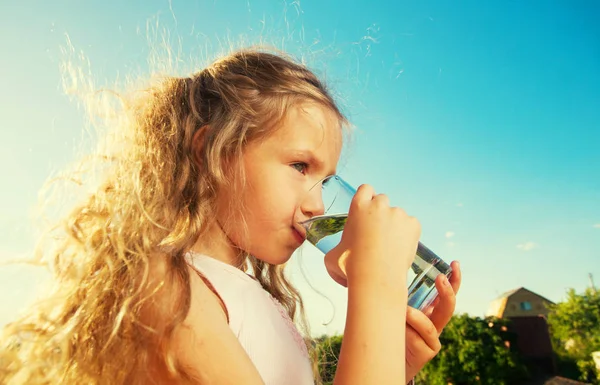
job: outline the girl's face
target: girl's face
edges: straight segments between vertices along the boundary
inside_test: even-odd
[[[246,177],[246,183],[237,194],[224,190],[218,197],[217,217],[221,228],[231,244],[270,264],[281,264],[286,262],[292,254],[304,241],[303,231],[298,222],[323,213],[323,207],[320,188],[310,189],[324,177],[335,174],[342,147],[342,133],[337,115],[329,109],[318,104],[306,103],[290,108],[280,128],[264,140],[249,144],[244,151],[242,164]],[[242,214],[233,208],[238,207],[242,206]]]

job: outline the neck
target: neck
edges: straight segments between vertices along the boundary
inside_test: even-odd
[[[206,255],[218,260],[236,267],[240,267],[242,260],[242,251],[233,244],[218,222],[216,221],[211,224],[206,232],[204,232],[198,241],[192,246],[191,251],[197,253]]]

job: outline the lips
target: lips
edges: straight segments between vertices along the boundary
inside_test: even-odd
[[[302,243],[305,241],[306,237],[304,233],[294,227],[292,227],[292,232],[297,241],[301,244]]]

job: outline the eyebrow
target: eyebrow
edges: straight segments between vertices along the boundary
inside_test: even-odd
[[[323,169],[324,167],[324,162],[315,156],[314,152],[312,150],[308,149],[302,149],[300,150],[293,150],[294,153],[299,156],[303,156],[307,158],[308,162],[309,163],[317,165],[317,167]],[[333,175],[337,174],[337,169],[335,168],[329,172],[328,175]]]

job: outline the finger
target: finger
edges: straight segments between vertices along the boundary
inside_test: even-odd
[[[425,314],[418,310],[408,306],[406,319],[407,323],[407,331],[410,329],[418,335],[418,340],[422,340],[428,347],[432,351],[434,356],[440,350],[441,346],[439,339],[439,334],[433,322]]]
[[[344,287],[347,287],[347,279],[337,274],[330,274],[334,281]]]
[[[373,197],[373,201],[376,202],[383,204],[385,206],[390,206],[390,202],[388,196],[384,194],[378,194]]]
[[[416,330],[409,326],[407,326],[406,331],[406,341],[411,341],[411,343],[407,343],[406,348],[406,361],[412,365],[420,366],[432,359],[436,355],[439,350],[435,350],[431,348],[419,334]]]
[[[375,195],[375,191],[373,187],[369,185],[365,184],[359,186],[353,198],[353,201],[358,202],[356,203],[372,200]]]
[[[439,303],[433,310],[430,317],[431,322],[434,324],[439,334],[440,334],[453,315],[455,309],[456,299],[454,291],[445,275],[439,275],[436,279],[436,285],[439,295]]]
[[[460,288],[462,280],[462,273],[460,267],[460,265],[458,261],[454,261],[451,263],[452,273],[452,274],[450,278],[450,283],[455,294],[457,294]]]
[[[327,269],[330,276],[334,281],[344,287],[347,287],[347,278],[344,276],[338,273],[333,269]]]

